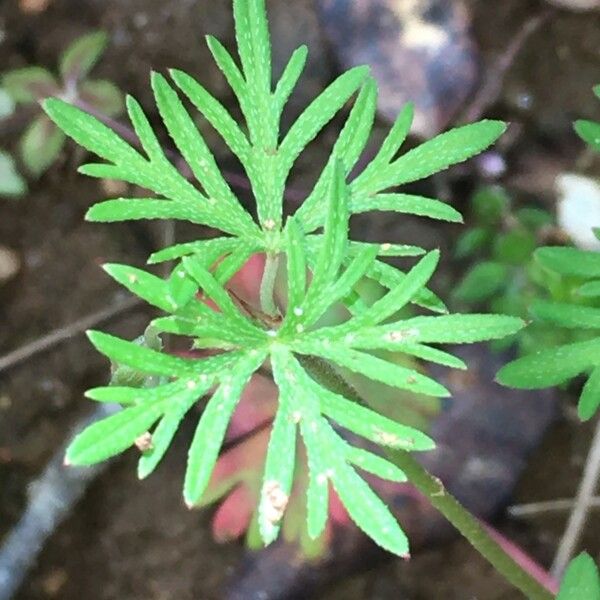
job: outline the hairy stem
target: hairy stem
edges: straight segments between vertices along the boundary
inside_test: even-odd
[[[551,600],[555,597],[529,573],[520,566],[500,545],[490,534],[476,517],[463,506],[445,488],[443,482],[429,472],[408,452],[395,450],[389,452],[389,458],[405,473],[409,480],[430,502],[472,545],[502,576],[531,600]],[[306,370],[323,385],[335,392],[364,405],[364,400],[352,386],[337,374],[328,362],[312,357],[305,357],[301,361]]]
[[[479,520],[464,507],[446,490],[442,481],[430,474],[410,453],[403,451],[394,451],[389,454],[392,461],[407,475],[408,479],[430,502],[471,544],[504,578],[531,600],[551,600],[554,596],[533,577],[516,563],[489,534]]]
[[[260,288],[260,305],[262,312],[271,317],[277,316],[278,311],[274,301],[274,289],[279,263],[279,255],[268,253],[266,257],[265,266]]]

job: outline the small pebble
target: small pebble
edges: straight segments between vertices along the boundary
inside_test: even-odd
[[[0,285],[14,277],[19,272],[21,265],[20,259],[14,251],[0,245]]]

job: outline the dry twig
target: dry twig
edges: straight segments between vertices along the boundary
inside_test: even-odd
[[[590,450],[587,457],[584,471],[575,501],[575,504],[557,551],[551,570],[552,574],[559,579],[562,575],[578,546],[600,478],[600,420],[598,420]]]

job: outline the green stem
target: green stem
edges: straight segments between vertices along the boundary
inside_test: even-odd
[[[389,457],[406,475],[408,479],[430,502],[472,545],[502,576],[531,600],[551,600],[555,597],[512,558],[486,530],[477,518],[458,502],[445,488],[441,480],[431,474],[408,452],[395,450],[390,452]],[[323,385],[335,392],[364,405],[364,401],[357,391],[335,371],[329,363],[313,357],[304,357],[301,361],[306,370]]]
[[[274,289],[279,263],[279,254],[267,253],[263,276],[260,287],[260,304],[262,312],[269,316],[273,317],[277,315],[278,311],[274,301]]]
[[[453,496],[446,490],[442,481],[430,474],[410,453],[403,451],[392,451],[389,455],[390,459],[405,473],[408,479],[430,502],[504,578],[531,600],[550,600],[554,598],[552,594],[508,555],[502,548],[490,535],[478,519],[471,513]]]

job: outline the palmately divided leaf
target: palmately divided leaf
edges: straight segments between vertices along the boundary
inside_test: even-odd
[[[82,173],[131,183],[149,191],[148,198],[113,198],[91,208],[89,220],[181,219],[222,231],[226,236],[176,245],[153,254],[149,262],[177,261],[165,278],[126,265],[106,265],[107,272],[131,292],[164,312],[152,322],[154,339],[162,332],[188,337],[193,355],[187,359],[161,352],[160,344],[148,346],[92,331],[90,341],[115,364],[112,385],[88,391],[90,399],[123,404],[123,411],[88,428],[72,443],[67,458],[77,464],[93,464],[137,444],[142,449],[137,474],[145,478],[159,465],[185,415],[202,397],[214,390],[199,420],[189,451],[183,498],[189,506],[201,505],[233,413],[249,380],[259,368],[271,366],[280,402],[271,434],[254,528],[266,544],[277,538],[294,482],[298,437],[303,441],[308,462],[307,521],[309,538],[318,538],[326,528],[330,485],[336,491],[355,523],[383,548],[403,556],[409,551],[406,537],[389,510],[361,476],[365,473],[393,481],[405,481],[404,473],[379,455],[373,444],[410,451],[431,450],[435,444],[426,434],[367,409],[349,390],[351,400],[329,389],[329,382],[356,373],[372,381],[420,395],[443,397],[449,392],[417,367],[414,357],[463,370],[463,361],[429,344],[478,341],[508,336],[523,327],[519,319],[482,315],[424,316],[398,320],[409,302],[443,314],[447,309],[427,287],[440,255],[410,245],[349,241],[350,215],[379,209],[457,222],[462,219],[455,209],[435,199],[383,191],[417,180],[465,160],[489,146],[505,128],[501,122],[487,121],[453,130],[398,157],[399,150],[410,130],[414,107],[407,104],[372,162],[353,180],[353,174],[367,146],[377,107],[377,85],[362,66],[341,75],[315,99],[281,137],[281,114],[307,62],[305,47],[294,52],[278,83],[274,83],[265,0],[233,0],[239,64],[218,40],[208,37],[208,46],[239,102],[245,125],[239,125],[221,102],[181,70],[170,72],[178,91],[161,75],[153,74],[152,85],[160,116],[182,160],[173,151],[165,152],[146,114],[134,98],[127,98],[127,109],[141,149],[134,148],[93,116],[56,99],[44,105],[50,118],[72,138],[107,162],[84,165]],[[307,200],[283,226],[285,183],[298,157],[354,95],[355,100],[333,150]],[[276,281],[280,313],[237,296],[224,286],[255,253],[276,256],[283,268]],[[241,162],[256,202],[257,224],[238,200],[181,97],[180,92],[198,109]],[[387,256],[423,256],[407,274],[380,260]],[[366,278],[386,287],[381,298],[373,302],[361,284]],[[585,407],[595,404],[595,379],[591,379]],[[287,307],[278,286],[283,273],[287,273]],[[355,434],[368,441],[366,449],[352,444]],[[344,323],[322,328],[318,322],[338,323],[350,312]]]

